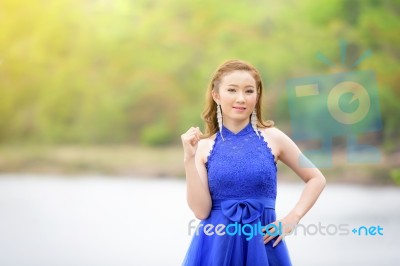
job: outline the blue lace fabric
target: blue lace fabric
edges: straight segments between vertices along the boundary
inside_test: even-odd
[[[236,226],[256,231],[256,226],[264,226],[276,221],[275,202],[277,191],[277,167],[275,158],[267,142],[259,131],[260,137],[255,133],[250,123],[236,134],[224,127],[216,135],[213,146],[207,159],[206,166],[210,193],[212,200],[212,208],[208,218],[201,221],[196,229],[182,265],[209,266],[256,266],[260,265],[273,266],[292,266],[285,241],[281,241],[277,246],[272,247],[274,240],[264,245],[262,233],[249,235],[245,233],[228,233],[228,227]],[[223,227],[227,230],[220,233],[208,229],[220,228]]]
[[[208,173],[208,181],[212,200],[223,199],[257,197],[266,197],[275,199],[277,194],[277,186],[276,182],[277,176],[277,168],[274,156],[269,146],[260,133],[260,137],[256,135],[251,125],[249,123],[246,127],[236,134],[225,127],[222,128],[222,133],[223,141],[219,132],[218,132],[214,141],[214,144],[207,161],[206,166]]]

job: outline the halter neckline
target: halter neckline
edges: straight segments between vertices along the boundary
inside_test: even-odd
[[[224,137],[227,136],[243,136],[251,133],[255,131],[253,129],[251,123],[248,123],[246,126],[237,133],[235,133],[230,130],[223,125],[222,128],[222,134]]]

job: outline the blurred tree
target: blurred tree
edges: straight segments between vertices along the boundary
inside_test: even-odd
[[[374,69],[378,78],[384,122],[384,137],[389,146],[398,147],[400,122],[394,115],[400,112],[397,102],[400,96],[399,81],[400,36],[398,32],[400,24],[400,4],[396,1],[355,1],[337,0],[318,2],[310,0],[280,1],[230,1],[193,0],[184,2],[176,0],[162,1],[146,0],[96,1],[60,0],[51,2],[3,0],[0,4],[0,118],[0,143],[18,142],[61,143],[119,143],[131,141],[157,145],[179,142],[179,135],[189,126],[202,124],[199,115],[203,107],[205,90],[215,68],[226,59],[239,58],[250,62],[260,69],[266,89],[266,118],[277,120],[282,127],[288,122],[285,80],[292,77],[332,73],[340,59],[338,40],[349,40],[349,62],[354,60],[370,48],[374,54],[355,69]],[[337,58],[334,66],[324,66],[314,57],[319,50],[329,58]]]

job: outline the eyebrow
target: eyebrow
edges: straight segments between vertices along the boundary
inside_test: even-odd
[[[238,85],[234,84],[230,84],[227,86],[238,87],[240,87]],[[248,87],[253,88],[255,87],[252,85],[246,85],[245,88],[250,88]]]

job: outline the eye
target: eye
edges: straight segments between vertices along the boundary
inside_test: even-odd
[[[248,89],[250,90],[246,90],[247,95],[248,94],[250,94],[254,93],[254,90],[253,89]]]
[[[234,92],[237,91],[233,88],[228,88],[228,92]]]

